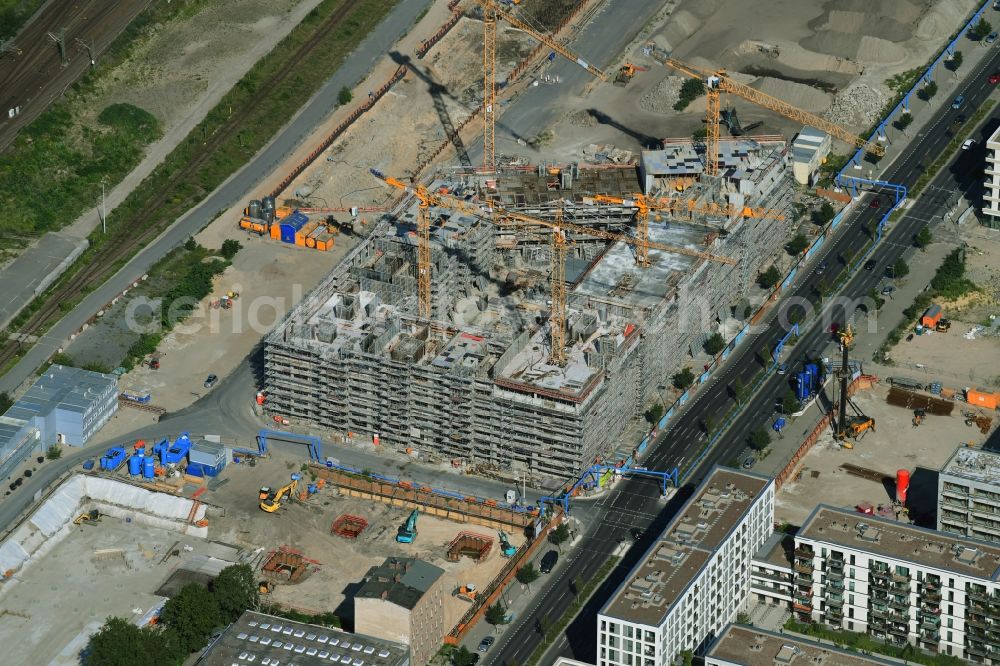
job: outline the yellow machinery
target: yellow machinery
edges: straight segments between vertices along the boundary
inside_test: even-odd
[[[531,36],[566,58],[578,64],[592,74],[603,81],[607,81],[608,77],[603,71],[591,65],[555,40],[540,33],[523,21],[503,10],[497,0],[474,0],[483,10],[484,43],[483,60],[484,93],[483,106],[484,134],[484,168],[489,171],[493,171],[495,167],[495,143],[496,77],[496,40],[497,20],[502,17],[506,22]]]
[[[86,524],[93,525],[101,521],[102,514],[97,510],[95,509],[88,512],[80,514],[77,518],[74,519],[73,524],[76,525]]]
[[[834,435],[835,439],[842,442],[843,448],[853,449],[853,443],[847,441],[848,438],[856,440],[862,436],[866,431],[875,429],[875,422],[873,418],[864,415],[848,395],[848,384],[851,373],[849,365],[849,349],[853,342],[854,337],[852,328],[848,325],[837,331],[842,351],[842,364],[840,372],[840,391],[839,414]],[[847,407],[849,403],[856,415],[847,417]]]
[[[739,83],[728,77],[724,69],[709,72],[672,58],[664,58],[662,63],[689,77],[701,80],[705,83],[707,100],[706,129],[706,152],[704,173],[709,176],[718,176],[718,155],[720,108],[720,93],[725,92],[733,94],[793,120],[820,130],[878,157],[884,156],[885,150],[881,145],[867,141],[848,130],[817,115],[800,109],[751,87]]]
[[[290,483],[278,489],[273,495],[269,495],[258,504],[262,510],[269,513],[273,513],[280,509],[282,500],[286,497],[293,496],[297,488],[300,474],[292,474]]]
[[[596,229],[562,220],[546,220],[499,208],[484,209],[477,203],[443,193],[432,193],[423,185],[408,185],[398,179],[387,176],[376,169],[370,169],[371,173],[388,184],[413,194],[420,202],[418,221],[418,299],[420,316],[429,318],[431,313],[430,293],[431,275],[428,208],[432,206],[446,208],[487,220],[499,226],[509,225],[546,228],[551,231],[552,248],[552,305],[550,326],[552,339],[551,362],[560,365],[565,363],[564,344],[566,310],[565,293],[565,254],[568,242],[566,233],[571,232],[612,241],[620,241],[635,247],[637,252],[648,253],[648,249],[656,249],[731,265],[738,263],[734,258],[652,241]]]
[[[636,73],[636,67],[631,63],[627,63],[620,67],[616,76],[614,83],[623,87],[629,83]]]
[[[745,218],[764,218],[783,220],[784,216],[779,211],[760,208],[743,207],[739,208],[728,205],[711,204],[699,205],[695,201],[663,197],[650,197],[637,193],[628,198],[598,194],[591,197],[585,197],[584,202],[590,199],[596,202],[615,204],[635,208],[636,236],[641,240],[649,240],[649,215],[651,211],[665,212],[675,216],[686,212],[690,218],[697,214],[719,216],[727,219],[738,213]],[[648,252],[646,246],[636,245],[636,263],[641,266],[648,266]],[[701,225],[713,230],[719,230],[711,225]]]
[[[478,595],[478,591],[476,585],[470,583],[459,585],[453,595],[463,600],[474,603]]]

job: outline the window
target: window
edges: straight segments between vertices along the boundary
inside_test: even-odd
[[[948,618],[947,621],[947,625],[945,625],[949,628],[952,628],[953,626],[953,620],[952,618]]]
[[[848,589],[851,591],[854,591],[855,589],[855,583],[852,579],[850,582],[849,580],[849,585]]]
[[[617,662],[618,660],[618,652],[615,650],[609,650],[608,655],[608,660],[613,662]]]
[[[624,627],[625,631],[624,635],[628,638],[632,638],[633,636],[633,627],[629,625],[625,625]]]
[[[849,558],[849,561],[851,565],[855,565],[856,563],[854,554],[851,554]]]
[[[854,614],[854,609],[855,608],[852,607],[848,608],[848,616],[849,618],[853,618],[854,617],[853,612]]]
[[[655,641],[654,633],[651,631],[646,630],[648,631],[645,631],[645,641],[651,643]]]
[[[854,630],[854,625],[853,621],[848,621],[848,630]]]

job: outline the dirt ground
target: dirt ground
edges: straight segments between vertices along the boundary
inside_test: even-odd
[[[556,140],[545,149],[554,159],[581,159],[583,148],[592,143],[609,143],[631,151],[664,137],[684,137],[704,127],[705,98],[694,101],[684,112],[673,111],[683,79],[641,51],[650,42],[697,67],[723,67],[738,81],[860,132],[870,126],[892,94],[885,81],[926,61],[945,43],[975,3],[971,0],[937,4],[926,0],[807,0],[800,2],[736,3],[719,0],[671,0],[627,50],[622,59],[644,67],[625,88],[607,85],[592,87],[586,103],[606,113],[616,122],[600,124],[580,113],[569,113],[553,129]],[[743,125],[762,123],[753,133],[795,135],[802,126],[728,94],[722,102],[735,108]]]
[[[928,416],[921,426],[913,428],[911,411],[888,405],[885,401],[889,386],[884,381],[871,390],[858,392],[853,398],[860,409],[876,421],[876,430],[863,436],[852,450],[842,449],[827,431],[802,461],[799,475],[781,488],[776,498],[775,520],[799,526],[819,502],[839,507],[853,507],[866,500],[876,506],[889,503],[894,497],[894,487],[849,474],[840,466],[846,463],[872,470],[894,479],[897,469],[908,469],[911,473],[911,486],[908,502],[912,517],[920,520],[933,515],[937,492],[937,472],[960,445],[979,446],[987,439],[978,429],[965,425],[961,410],[965,403],[957,403],[952,416]]]
[[[500,554],[496,531],[482,526],[457,523],[421,514],[417,522],[418,536],[412,544],[400,544],[395,541],[397,530],[407,519],[410,510],[390,508],[383,504],[342,497],[328,486],[306,501],[286,504],[277,515],[268,515],[258,508],[258,489],[262,486],[279,487],[288,482],[291,473],[298,470],[304,459],[279,451],[272,451],[269,458],[258,462],[257,466],[230,465],[224,473],[223,482],[201,497],[207,502],[226,507],[226,517],[211,519],[210,538],[254,550],[261,548],[266,552],[283,545],[291,546],[322,565],[307,578],[296,584],[279,584],[272,594],[274,601],[318,611],[336,611],[343,617],[351,617],[352,609],[344,604],[345,596],[356,585],[367,570],[390,556],[418,557],[445,570],[445,625],[450,629],[469,607],[468,603],[450,595],[460,584],[474,583],[482,590],[507,561]],[[485,561],[478,564],[467,558],[452,563],[446,559],[447,544],[462,530],[494,538],[494,545]],[[329,533],[332,523],[342,513],[362,516],[370,522],[368,528],[353,542]],[[510,534],[511,543],[519,547],[525,539],[522,534]]]
[[[79,652],[85,647],[90,635],[111,615],[137,619],[163,599],[155,595],[161,584],[182,564],[187,563],[193,568],[206,556],[235,561],[236,551],[223,545],[105,516],[97,525],[76,527],[64,540],[0,588],[0,638],[4,643],[5,658],[11,663],[66,666],[79,664]],[[164,557],[174,549],[181,551],[180,557]]]
[[[316,206],[381,206],[397,196],[398,192],[379,183],[368,172],[373,167],[399,178],[411,175],[415,166],[436,149],[447,137],[444,127],[449,121],[456,128],[482,103],[482,22],[463,17],[449,33],[420,60],[413,58],[406,64],[410,71],[379,103],[377,107],[352,126],[328,151],[325,159],[319,159],[288,188],[287,192]],[[534,41],[519,31],[505,29],[502,24],[498,27],[497,60],[498,79],[502,79],[534,46]]]

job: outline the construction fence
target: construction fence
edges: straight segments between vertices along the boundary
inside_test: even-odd
[[[422,59],[434,45],[438,43],[458,22],[462,15],[461,11],[455,11],[460,1],[461,0],[452,0],[448,4],[448,9],[452,12],[450,18],[430,37],[422,41],[415,51],[417,58]]]
[[[276,198],[307,168],[338,138],[359,118],[373,107],[391,88],[397,82],[408,72],[406,66],[399,66],[389,80],[376,90],[370,93],[367,100],[352,111],[348,118],[335,128],[306,159],[294,168],[271,193],[271,196]]]

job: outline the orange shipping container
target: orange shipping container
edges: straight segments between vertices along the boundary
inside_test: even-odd
[[[318,225],[319,227],[319,222],[315,221],[311,221],[299,229],[295,234],[295,246],[306,247],[306,240],[309,236],[311,232],[315,230]]]
[[[995,393],[989,393],[970,389],[966,389],[966,399],[969,404],[989,409],[996,409],[1000,403],[1000,396]]]
[[[924,327],[933,329],[941,318],[942,316],[942,310],[940,306],[936,304],[933,304],[926,310],[921,319],[921,323]]]

